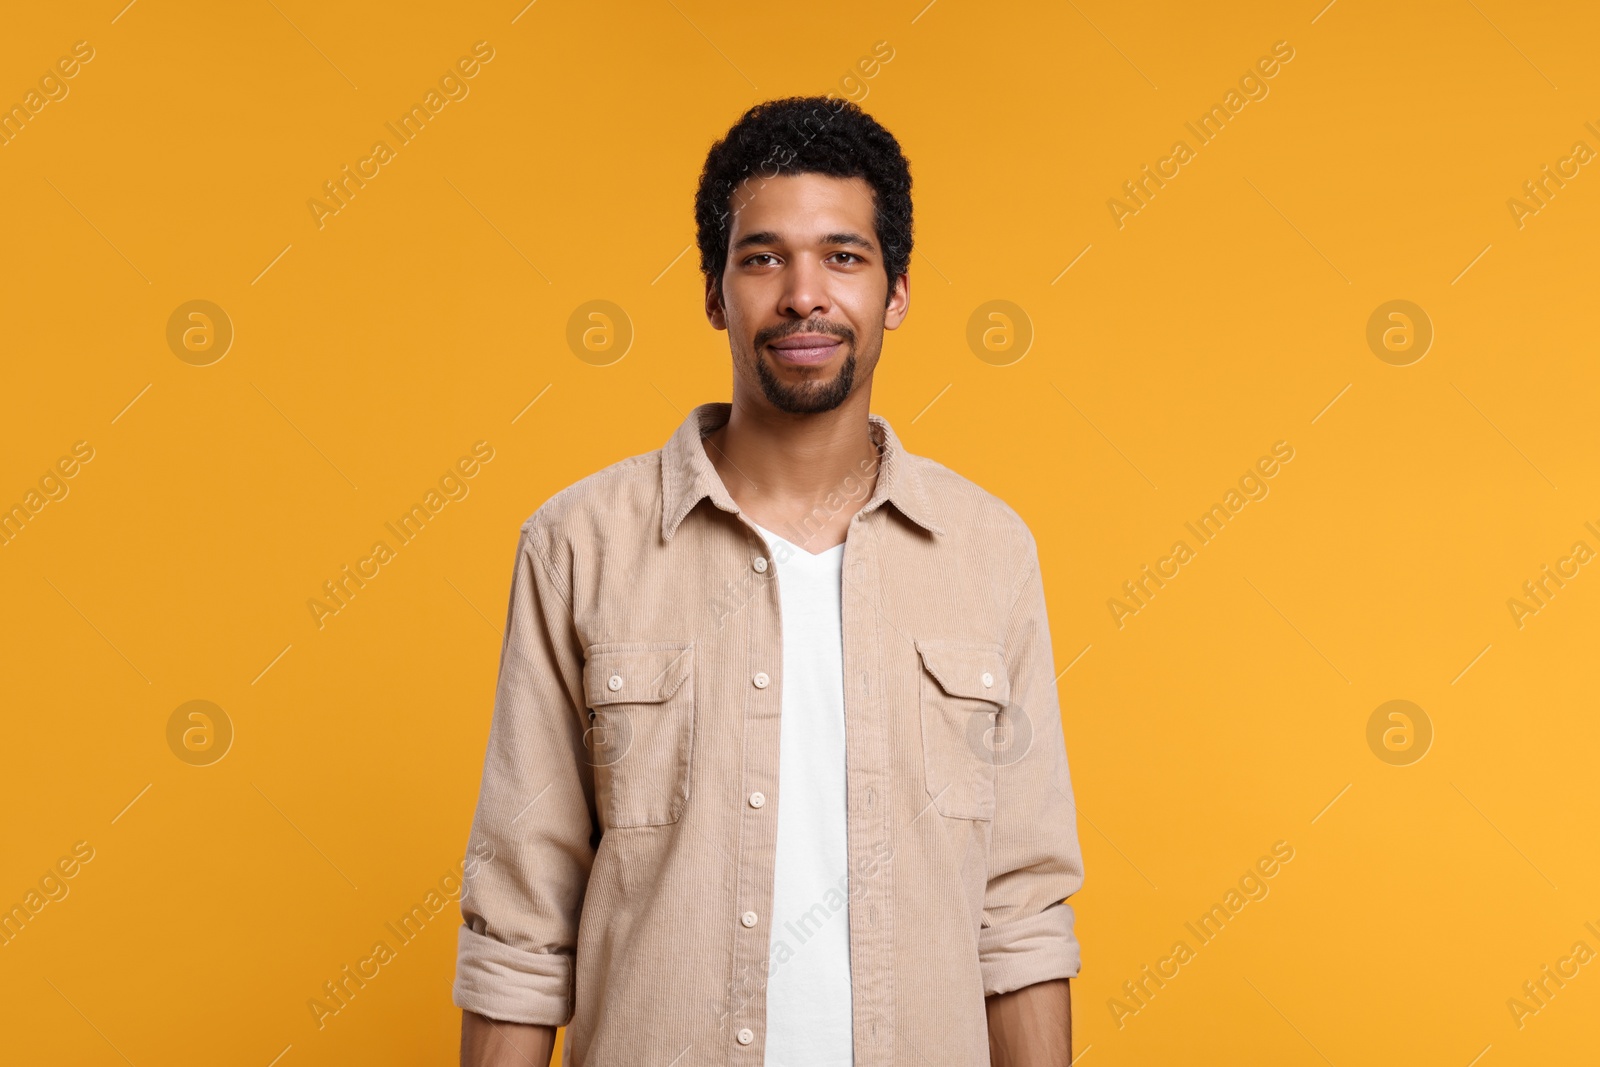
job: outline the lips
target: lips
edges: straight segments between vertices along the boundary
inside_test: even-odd
[[[768,345],[781,361],[798,365],[813,365],[826,362],[837,352],[843,342],[836,336],[817,334],[801,334],[784,338]]]

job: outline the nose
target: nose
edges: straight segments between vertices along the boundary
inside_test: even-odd
[[[829,299],[827,295],[827,277],[822,265],[804,257],[798,257],[789,264],[784,276],[785,282],[780,299],[780,312],[802,320],[815,316],[825,316],[829,309]]]

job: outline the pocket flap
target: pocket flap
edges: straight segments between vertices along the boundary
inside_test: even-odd
[[[956,641],[916,639],[915,644],[925,668],[945,692],[954,696],[991,702],[1003,707],[1009,701],[1009,683],[1001,651],[995,646]]]
[[[693,642],[667,643],[657,642],[642,646],[614,647],[589,653],[582,669],[586,704],[592,708],[617,703],[658,703],[670,699],[690,675],[692,668]]]

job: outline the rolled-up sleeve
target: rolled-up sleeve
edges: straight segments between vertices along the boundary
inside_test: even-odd
[[[593,777],[585,754],[581,647],[572,623],[570,593],[558,570],[548,565],[551,553],[531,520],[519,536],[482,782],[467,851],[453,999],[456,1006],[502,1021],[560,1026],[572,1019],[577,927],[594,851]]]
[[[1074,798],[1067,762],[1045,598],[1035,542],[1027,535],[1028,566],[1011,610],[1004,652],[1010,686],[1009,729],[997,747],[996,796],[979,950],[984,995],[1009,992],[1041,981],[1078,976],[1081,957],[1074,929],[1074,910],[1065,900],[1082,886],[1083,876]]]

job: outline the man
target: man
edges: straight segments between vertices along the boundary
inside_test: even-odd
[[[1069,897],[1083,881],[1037,548],[1025,523],[1006,504],[934,461],[910,454],[868,403],[884,335],[907,316],[912,222],[909,168],[894,137],[852,103],[800,97],[755,106],[710,150],[695,203],[708,320],[730,337],[733,401],[695,407],[662,449],[620,461],[553,496],[521,528],[484,776],[471,839],[484,856],[464,891],[454,1003],[463,1009],[463,1065],[547,1064],[558,1025],[567,1025],[564,1062],[577,1067],[924,1065],[1066,1067],[1071,1059],[1069,981],[1080,969]]]

